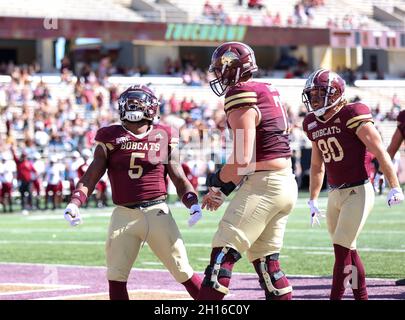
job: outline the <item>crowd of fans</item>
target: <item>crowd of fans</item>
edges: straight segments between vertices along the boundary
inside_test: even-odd
[[[13,210],[13,199],[19,199],[23,209],[48,208],[53,209],[60,208],[63,201],[69,196],[78,180],[91,160],[95,135],[98,129],[118,121],[117,100],[123,88],[109,82],[108,71],[101,73],[97,70],[88,70],[76,77],[67,68],[62,68],[59,83],[51,84],[34,80],[35,65],[28,67],[2,65],[2,71],[11,75],[11,82],[0,84],[0,177],[1,187],[0,198],[4,212]],[[179,96],[174,92],[169,95],[160,94],[158,87],[156,91],[160,96],[160,122],[176,127],[179,131],[183,165],[188,177],[198,191],[204,192],[204,177],[226,161],[227,142],[229,138],[221,99],[207,99],[191,95]],[[302,106],[296,113],[297,107],[286,105],[291,123],[291,141],[294,151],[295,170],[300,184],[304,187],[307,175],[306,154],[309,147],[308,142],[301,129],[301,123],[307,111]],[[197,79],[192,76],[192,72],[197,72],[192,56],[187,56],[179,61],[180,68],[176,71],[186,79],[188,69],[194,85],[206,85],[205,74]],[[374,117],[380,121],[394,120],[401,109],[401,102],[397,95],[393,95],[391,110],[383,115],[378,105],[373,108]],[[105,175],[97,187],[92,201],[96,207],[108,205],[108,180]],[[172,63],[168,59],[166,72],[171,75]],[[302,61],[296,65],[306,69],[306,64]],[[207,145],[211,146],[210,151],[203,148]],[[185,80],[185,84],[191,85]]]
[[[226,12],[224,5],[220,2],[207,0],[203,6],[201,16],[207,23],[224,24],[229,25],[233,24],[250,26],[255,25],[283,27],[287,26],[292,27],[319,27],[319,13],[317,13],[317,9],[325,6],[325,0],[298,0],[291,9],[290,12],[285,11],[282,15],[277,9],[275,12],[271,6],[266,6],[265,1],[259,0],[246,0],[248,1],[239,0],[235,3],[243,10],[236,11],[236,13]],[[323,27],[345,29],[349,30],[356,29],[364,29],[370,27],[371,20],[364,14],[354,14],[349,13],[333,17],[322,17],[320,21],[325,21]]]

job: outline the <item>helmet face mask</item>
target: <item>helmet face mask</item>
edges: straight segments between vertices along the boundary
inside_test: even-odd
[[[238,42],[228,42],[217,47],[212,56],[209,71],[214,74],[215,78],[210,81],[210,86],[214,93],[219,96],[223,95],[225,93],[229,86],[234,86],[246,78],[250,78],[253,72],[258,70],[253,50],[248,45]]]
[[[327,110],[336,106],[344,100],[345,82],[340,76],[333,72],[324,69],[320,69],[311,74],[306,82],[305,87],[302,93],[302,101],[306,107],[309,113],[314,113],[318,117],[323,116]]]
[[[159,101],[155,96],[150,89],[144,86],[132,86],[122,93],[118,101],[120,116],[121,121],[138,122],[144,119],[151,121],[155,118],[159,105]]]

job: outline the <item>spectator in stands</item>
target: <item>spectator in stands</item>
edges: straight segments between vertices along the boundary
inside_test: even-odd
[[[368,74],[364,71],[362,73],[361,79],[364,80],[369,80],[369,78]]]
[[[284,78],[286,79],[290,79],[294,78],[294,74],[291,70],[291,68],[288,68],[286,72],[285,73]]]
[[[214,19],[217,24],[224,24],[226,19],[226,14],[221,3],[219,3],[215,9],[214,7],[213,15]]]
[[[385,78],[384,71],[380,70],[380,69],[377,70],[376,79],[379,80],[384,80]]]
[[[13,212],[13,201],[12,197],[13,185],[14,176],[13,173],[14,171],[11,166],[9,162],[7,162],[4,156],[0,155],[0,181],[1,185],[0,196],[0,201],[3,207],[3,212],[6,213],[8,208],[8,212]]]
[[[21,154],[20,158],[17,157],[14,145],[12,145],[11,148],[12,155],[17,167],[17,178],[19,182],[19,189],[21,200],[21,204],[22,210],[30,210],[32,207],[32,176],[36,173],[35,169],[32,164],[27,158],[27,154],[23,151]]]
[[[71,197],[77,183],[79,179],[78,176],[78,168],[83,164],[83,160],[81,157],[80,153],[77,151],[73,151],[71,155],[71,158],[66,159],[65,166],[65,175],[69,183],[70,197]]]
[[[298,3],[294,5],[294,14],[295,24],[298,26],[304,25],[306,22],[306,16],[304,7],[302,3]]]
[[[32,193],[34,201],[33,202],[33,209],[35,210],[39,210],[40,208],[40,203],[42,187],[41,186],[42,179],[41,178],[40,173],[36,165],[40,159],[40,155],[38,152],[34,152],[29,159],[32,163],[35,170],[35,171],[32,172],[32,178],[31,176],[32,184]]]
[[[56,155],[51,155],[49,159],[49,163],[45,171],[44,179],[47,183],[45,194],[45,209],[46,211],[48,208],[49,199],[52,203],[52,210],[55,210],[57,207],[60,208],[61,201],[63,188],[62,186],[62,182],[64,179],[64,167],[59,163]]]
[[[374,119],[378,121],[382,121],[384,120],[384,116],[382,112],[381,113],[380,104],[378,103],[375,108],[372,109],[372,114]]]
[[[264,3],[263,5],[262,0],[249,0],[248,3],[248,8],[254,9],[258,9],[260,10],[264,7]]]
[[[188,162],[182,162],[182,165],[181,163],[184,172],[187,178],[192,185],[195,191],[198,192],[198,177],[193,174],[191,169],[187,163]]]
[[[61,73],[62,73],[64,69],[71,70],[72,70],[71,62],[68,56],[64,56],[61,60],[61,67],[60,69]]]
[[[169,101],[169,105],[171,114],[179,114],[180,110],[180,104],[178,100],[176,99],[176,95],[177,94],[173,93],[170,98]]]
[[[273,20],[273,25],[276,26],[281,26],[281,16],[279,12],[277,12]]]
[[[262,25],[265,26],[272,26],[273,24],[273,18],[271,14],[271,11],[270,10],[266,10],[266,12],[263,16],[262,21]]]
[[[401,109],[401,105],[400,100],[397,94],[395,92],[392,98],[392,108],[397,111],[396,112],[400,113],[399,112]]]
[[[96,207],[100,208],[108,206],[107,196],[106,191],[107,193],[107,185],[108,177],[106,173],[105,173],[96,185],[95,189],[96,193],[95,198],[96,203]]]
[[[210,4],[209,0],[207,0],[204,5],[203,10],[203,16],[208,17],[212,17],[214,10],[213,6]]]

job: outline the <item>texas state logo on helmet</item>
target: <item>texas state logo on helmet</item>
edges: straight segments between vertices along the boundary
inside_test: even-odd
[[[318,117],[322,116],[329,109],[339,104],[344,98],[345,86],[345,82],[337,73],[324,69],[319,69],[311,74],[306,82],[302,95],[302,100],[306,107],[309,113],[313,112]],[[317,106],[322,100],[323,102],[322,107]],[[317,105],[313,105],[315,99]]]
[[[153,121],[156,115],[159,106],[159,102],[152,90],[148,87],[144,85],[134,85],[125,90],[120,96],[118,101],[118,105],[120,114],[120,120],[122,121],[137,122],[143,119]]]
[[[217,47],[212,56],[209,71],[215,75],[215,79],[210,81],[210,87],[216,95],[221,96],[224,94],[229,86],[233,86],[240,82],[240,81],[251,77],[252,73],[258,70],[254,53],[251,47],[243,43],[237,42],[227,42]]]

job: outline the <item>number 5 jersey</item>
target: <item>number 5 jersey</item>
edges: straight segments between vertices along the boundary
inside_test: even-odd
[[[107,158],[107,163],[108,175],[111,185],[112,193],[112,197],[114,204],[119,205],[138,202],[156,198],[167,193],[166,182],[167,168],[166,168],[172,148],[177,146],[178,142],[178,135],[172,136],[171,128],[158,124],[150,127],[146,133],[140,135],[136,135],[125,128],[121,125],[113,125],[99,129],[95,138],[96,141],[103,149]]]

